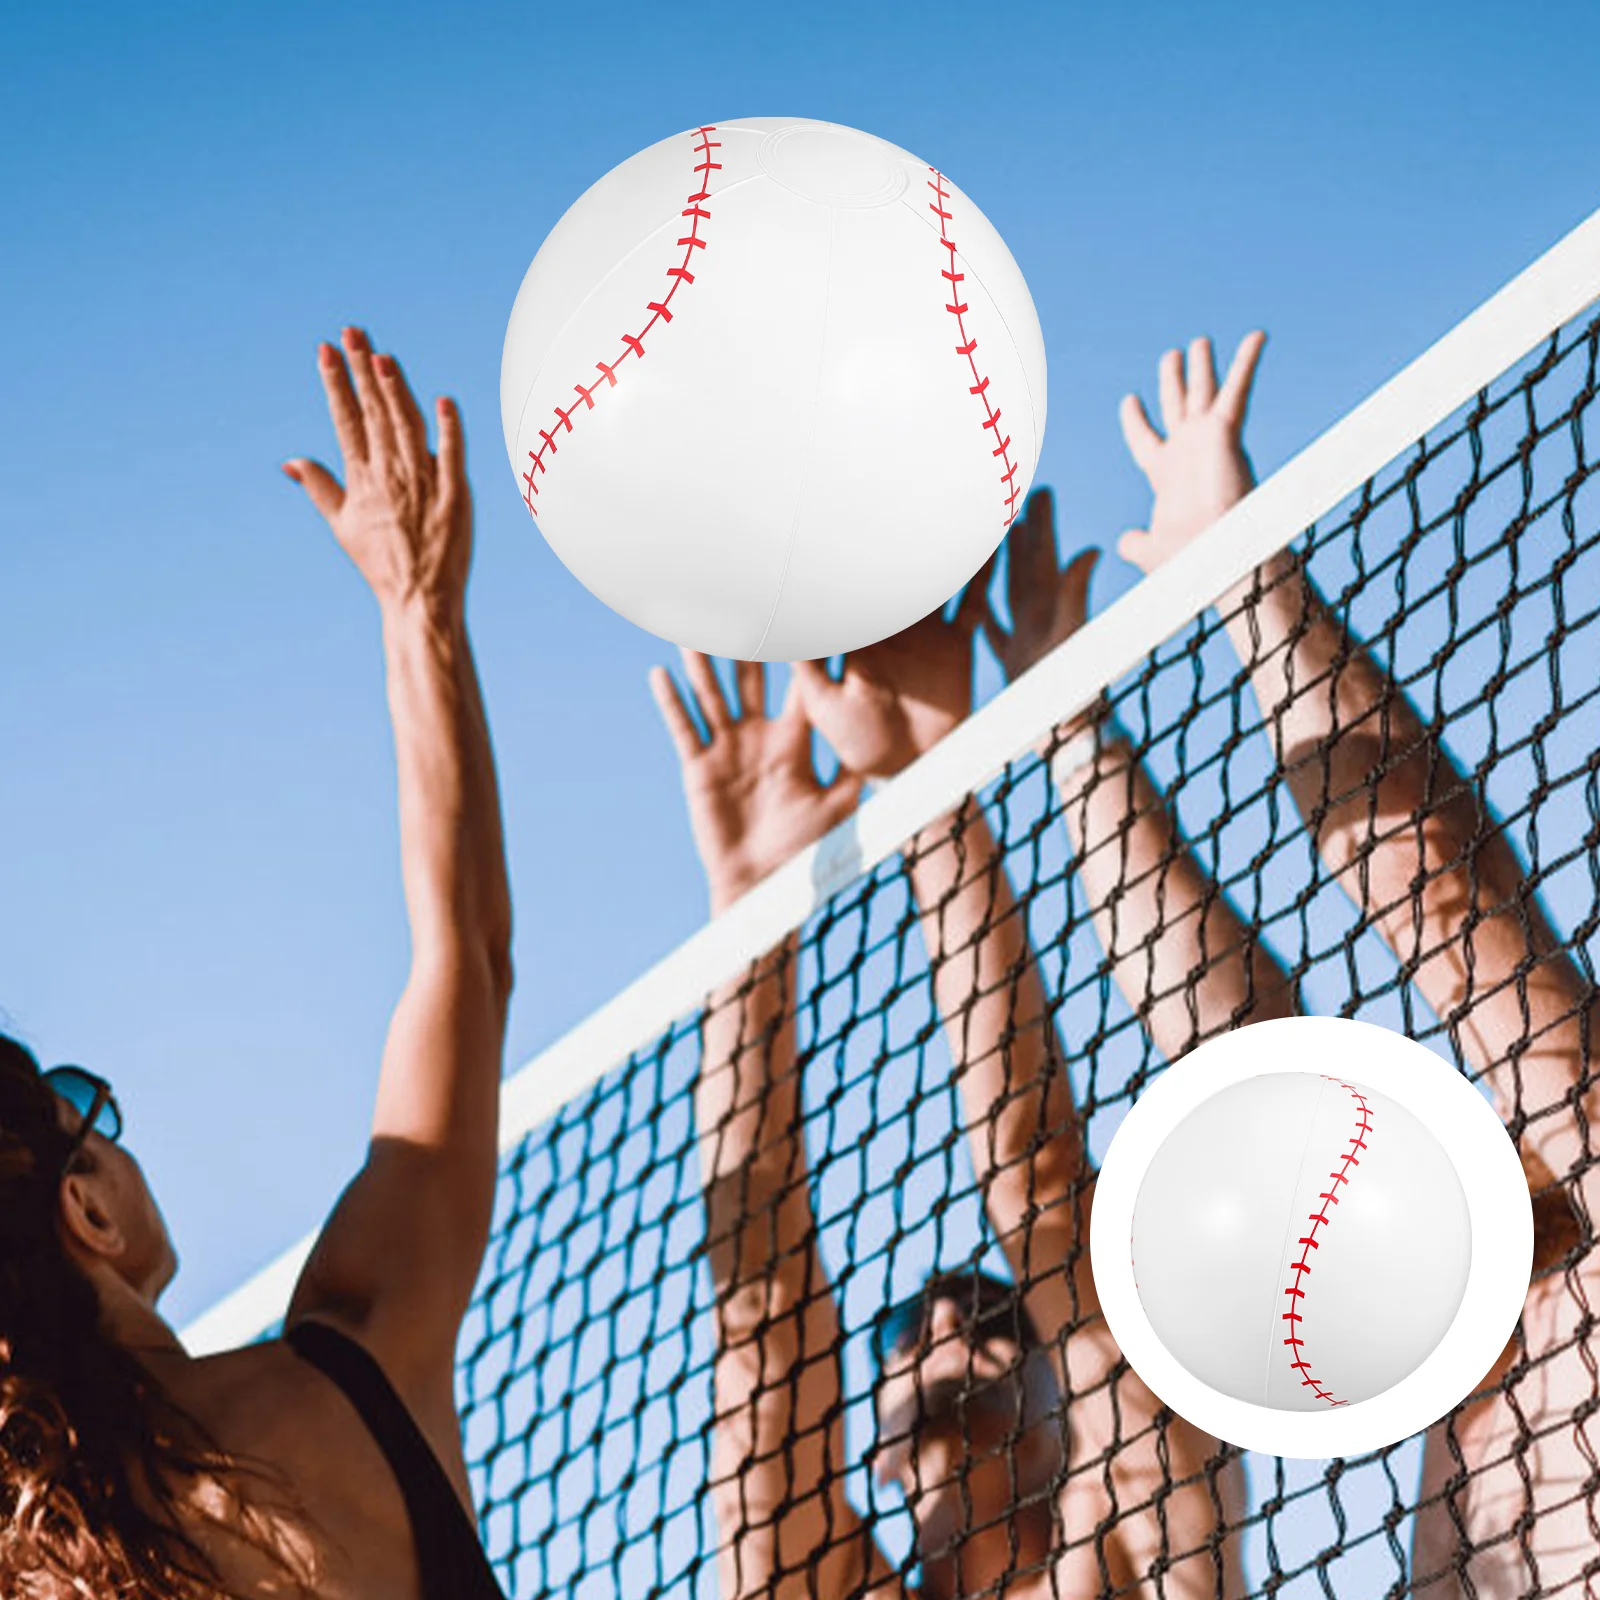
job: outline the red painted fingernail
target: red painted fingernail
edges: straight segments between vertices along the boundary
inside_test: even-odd
[[[393,377],[397,369],[393,358],[384,354],[380,354],[374,357],[374,363],[379,373],[386,377]]]

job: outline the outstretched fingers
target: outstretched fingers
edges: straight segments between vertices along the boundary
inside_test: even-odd
[[[1146,477],[1154,476],[1165,441],[1150,420],[1142,400],[1138,395],[1130,393],[1122,400],[1119,416],[1124,439],[1135,462]]]
[[[699,755],[705,747],[683,701],[676,683],[665,667],[656,666],[651,668],[649,675],[650,687],[680,761],[687,764]]]
[[[353,326],[343,330],[343,347],[359,405],[369,453],[391,454],[397,447],[394,427],[375,372],[370,344],[364,331]]]
[[[758,661],[737,660],[733,668],[739,704],[739,715],[743,718],[760,718],[766,716],[766,680],[764,664]]]
[[[797,695],[808,718],[813,716],[813,707],[825,706],[842,692],[842,687],[827,674],[825,659],[797,660],[791,663],[791,697]]]
[[[1031,595],[1044,592],[1054,581],[1057,571],[1057,558],[1053,498],[1050,489],[1040,488],[1029,496],[1023,518],[1014,524],[1007,539],[1007,594],[1013,614]]]
[[[380,354],[373,357],[379,393],[402,457],[413,474],[426,476],[431,470],[431,457],[428,444],[427,426],[397,358],[390,354]]]
[[[1208,410],[1217,396],[1217,379],[1212,345],[1209,337],[1201,336],[1191,341],[1188,352],[1186,390],[1187,412],[1198,412]]]
[[[338,480],[319,463],[305,458],[296,458],[282,464],[284,473],[303,488],[318,513],[329,520],[336,516],[344,503],[345,492]]]
[[[323,342],[318,345],[318,369],[324,388],[335,433],[347,470],[353,464],[364,462],[368,455],[368,443],[361,409],[343,356],[333,345]]]
[[[680,653],[693,694],[713,740],[719,730],[729,727],[734,720],[732,712],[711,658],[702,652],[681,648]]]
[[[966,586],[951,625],[959,633],[971,634],[979,628],[989,611],[989,589],[999,556],[998,547],[988,558]]]
[[[453,399],[441,396],[436,403],[436,412],[438,440],[436,486],[438,493],[448,503],[464,500],[468,493],[465,460],[465,443],[460,411]]]
[[[1169,435],[1184,419],[1187,413],[1182,351],[1171,349],[1164,354],[1159,365],[1159,392],[1163,426]]]
[[[1246,336],[1241,342],[1236,352],[1217,402],[1217,410],[1230,423],[1242,427],[1247,410],[1256,370],[1266,342],[1265,331],[1256,330]]]
[[[1086,547],[1075,555],[1062,574],[1061,584],[1067,607],[1075,628],[1082,625],[1088,614],[1088,594],[1092,577],[1102,552],[1096,547]]]

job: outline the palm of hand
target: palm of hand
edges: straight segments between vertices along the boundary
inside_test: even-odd
[[[1196,339],[1186,360],[1177,350],[1167,352],[1160,369],[1161,411],[1165,437],[1152,425],[1140,399],[1130,394],[1122,404],[1121,422],[1129,450],[1150,483],[1154,496],[1150,526],[1125,533],[1118,549],[1125,558],[1148,573],[1172,557],[1243,498],[1254,485],[1253,473],[1241,440],[1255,369],[1265,342],[1259,331],[1243,339],[1219,391],[1209,339]]]
[[[740,709],[736,714],[707,655],[683,651],[690,703],[698,707],[706,735],[691,718],[686,702],[664,667],[651,671],[651,688],[680,759],[693,836],[710,884],[714,910],[721,910],[843,819],[858,799],[860,784],[846,774],[825,786],[817,779],[811,757],[811,727],[806,719],[798,677],[793,682],[779,715],[767,717],[765,672],[759,663],[739,663],[735,669]]]
[[[1248,494],[1254,483],[1252,470],[1236,429],[1228,421],[1211,411],[1186,419],[1171,431],[1149,476],[1154,494],[1143,564],[1147,568],[1164,563]]]
[[[684,779],[694,836],[703,860],[720,863],[722,875],[743,885],[754,884],[826,831],[835,819],[830,808],[821,803],[825,793],[813,774],[805,723],[787,715],[776,720],[744,717],[723,727],[699,755],[685,764]]]
[[[801,663],[799,674],[811,719],[849,771],[866,778],[887,778],[904,769],[952,730],[970,712],[972,699],[972,623],[964,615],[946,622],[941,609],[896,635],[848,655],[839,683],[828,681],[817,663]]]
[[[318,462],[300,457],[284,464],[287,474],[301,484],[343,548],[382,604],[402,603],[416,597],[459,604],[470,568],[472,508],[465,472],[461,420],[452,401],[438,401],[438,456],[429,451],[427,424],[394,357],[374,354],[363,331],[349,327],[344,333],[342,351],[326,344],[319,347],[318,365],[342,459],[343,483]]]

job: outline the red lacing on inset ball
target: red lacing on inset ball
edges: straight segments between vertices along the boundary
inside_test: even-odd
[[[1306,1297],[1301,1281],[1310,1274],[1309,1251],[1319,1248],[1316,1236],[1319,1228],[1329,1224],[1328,1207],[1339,1203],[1338,1189],[1348,1185],[1350,1168],[1360,1165],[1355,1152],[1367,1148],[1365,1136],[1372,1128],[1371,1109],[1362,1094],[1351,1085],[1340,1083],[1357,1101],[1359,1114],[1355,1133],[1350,1140],[1339,1170],[1330,1173],[1330,1190],[1318,1195],[1323,1203],[1318,1212],[1310,1215],[1311,1229],[1297,1241],[1302,1247],[1300,1259],[1291,1268],[1295,1281],[1283,1292],[1291,1301],[1291,1308],[1281,1318],[1290,1324],[1290,1337],[1283,1342],[1293,1353],[1292,1369],[1301,1373],[1300,1385],[1311,1387],[1315,1396],[1333,1406],[1346,1405],[1347,1401],[1337,1400],[1312,1373],[1310,1364],[1305,1358],[1304,1342],[1299,1336],[1299,1326],[1303,1319],[1298,1306]]]
[[[681,215],[690,219],[689,233],[675,241],[685,251],[681,262],[665,270],[671,283],[660,299],[647,302],[648,319],[636,334],[625,333],[620,336],[621,351],[610,361],[596,361],[597,379],[574,385],[575,398],[566,408],[556,404],[550,426],[540,429],[541,446],[527,452],[530,466],[521,478],[525,485],[524,499],[531,513],[537,513],[538,477],[547,473],[545,457],[558,454],[557,437],[563,432],[570,434],[581,402],[585,410],[594,410],[597,393],[603,393],[601,378],[607,388],[616,388],[619,370],[630,356],[642,361],[645,351],[643,340],[661,322],[672,321],[671,301],[683,285],[695,282],[690,265],[695,251],[707,248],[699,227],[712,216],[704,203],[709,200],[710,173],[722,169],[722,164],[711,159],[711,152],[722,146],[708,137],[715,129],[714,125],[693,130],[698,163],[692,169],[699,177],[699,189],[689,195]]]
[[[961,299],[959,287],[965,276],[956,266],[957,246],[947,229],[953,215],[946,207],[951,197],[939,170],[929,167],[934,179],[927,185],[937,198],[929,208],[939,217],[940,239],[948,254],[948,263],[940,275],[948,282],[951,299],[944,309],[955,317],[960,338],[954,352],[967,361],[972,381],[968,391],[980,400],[984,408],[983,429],[993,431],[995,443],[991,452],[1005,470],[999,475],[1004,498],[1006,527],[1014,520],[1020,491],[1016,481],[1019,463],[1012,460],[1010,435],[1003,436],[1000,428],[1001,412],[993,405],[989,395],[990,376],[981,372],[975,360],[977,339],[969,335],[963,320],[970,306]]]

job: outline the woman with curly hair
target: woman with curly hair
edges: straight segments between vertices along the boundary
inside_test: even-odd
[[[177,1260],[143,1171],[120,1141],[123,1121],[110,1083],[78,1067],[44,1070],[22,1043],[0,1034],[0,1595],[27,1600],[190,1600],[300,1595],[325,1600],[494,1600],[501,1594],[477,1537],[454,1397],[455,1346],[488,1238],[495,1185],[499,1086],[509,994],[511,913],[492,751],[464,619],[472,520],[459,413],[447,399],[437,403],[438,451],[396,361],[347,328],[341,350],[322,344],[318,361],[344,462],[344,482],[307,459],[286,463],[378,599],[397,758],[403,877],[412,936],[412,970],[387,1037],[367,1160],[333,1211],[296,1286],[280,1337],[202,1358],[191,1357],[156,1308]]]

